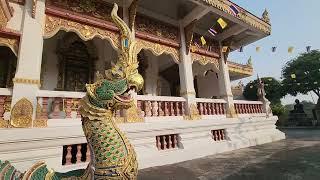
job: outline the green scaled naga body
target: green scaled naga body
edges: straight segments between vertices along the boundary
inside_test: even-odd
[[[137,178],[138,165],[137,164],[136,153],[126,137],[120,130],[115,123],[113,119],[115,112],[120,109],[127,109],[133,106],[134,102],[130,94],[131,91],[138,91],[142,89],[143,83],[143,78],[138,72],[138,65],[134,33],[117,14],[118,6],[115,4],[111,14],[112,19],[119,29],[121,34],[121,45],[118,51],[118,62],[110,69],[105,71],[104,75],[97,73],[97,80],[94,84],[86,84],[87,94],[81,101],[80,111],[82,119],[82,126],[89,146],[91,151],[91,161],[86,169],[73,171],[65,173],[60,173],[48,170],[43,162],[37,163],[24,173],[17,171],[8,161],[0,162],[0,180],[3,176],[5,180],[9,179],[40,180],[44,179],[48,180],[71,179],[89,179],[133,180]]]

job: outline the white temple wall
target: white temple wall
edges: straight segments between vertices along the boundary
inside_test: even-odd
[[[171,96],[170,85],[168,81],[160,76],[158,80],[158,84],[159,94],[157,95],[162,96]]]
[[[50,90],[55,90],[56,86],[57,86],[58,66],[58,57],[56,53],[57,44],[59,38],[62,38],[63,34],[64,33],[59,33],[53,37],[45,40],[44,43],[43,47],[42,66],[42,74],[43,72],[42,79],[43,77],[42,85],[41,89]]]
[[[10,7],[12,7],[14,11],[13,16],[8,22],[6,28],[11,29],[18,31],[21,31],[22,22],[22,18],[24,11],[24,6],[14,3],[11,3],[9,2]]]
[[[145,53],[147,57],[148,64],[148,68],[146,69],[145,86],[146,93],[149,95],[157,95],[157,87],[159,68],[159,56],[157,56],[153,55],[150,51],[145,51]]]
[[[198,92],[199,97],[204,98],[211,98],[214,96],[218,97],[220,93],[219,92],[219,87],[218,78],[215,72],[210,72],[205,76],[197,76]]]
[[[212,64],[202,65],[198,63],[194,62],[196,63],[193,63],[193,71],[194,77],[197,76],[198,96],[201,98],[211,98],[214,96],[219,97],[220,95],[219,82],[218,80],[219,76],[217,76],[218,72],[214,67]]]

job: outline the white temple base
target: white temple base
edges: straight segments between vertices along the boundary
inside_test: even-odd
[[[138,155],[139,169],[170,164],[202,157],[219,153],[280,140],[285,138],[285,134],[275,128],[277,117],[248,117],[228,119],[224,118],[211,118],[193,121],[178,120],[167,117],[150,122],[142,123],[123,124],[119,127],[125,131],[133,144]],[[41,160],[45,160],[49,168],[53,168],[54,170],[63,172],[80,168],[85,168],[88,163],[83,163],[67,166],[62,166],[62,149],[63,145],[67,145],[85,143],[86,141],[82,131],[80,119],[65,119],[63,120],[49,120],[49,127],[41,129],[0,129],[0,160],[8,160],[20,170],[24,171],[34,163]],[[156,136],[161,135],[166,135],[168,134],[179,134],[180,143],[179,148],[168,150],[158,150],[156,146]],[[220,141],[215,141],[212,139],[211,130],[218,130],[225,129],[226,133],[226,140]]]

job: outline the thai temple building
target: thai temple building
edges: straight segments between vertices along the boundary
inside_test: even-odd
[[[269,36],[271,32],[271,24],[266,10],[260,18],[228,0],[70,0],[1,0],[0,21],[0,160],[8,160],[22,172],[38,161],[45,161],[49,168],[62,172],[83,168],[89,164],[91,155],[88,149],[81,125],[81,117],[78,111],[79,101],[85,94],[85,84],[95,82],[97,70],[102,73],[117,61],[117,48],[119,48],[119,29],[112,23],[110,15],[114,2],[120,6],[119,16],[130,26],[134,26],[138,50],[139,72],[145,79],[144,89],[134,95],[136,106],[127,110],[118,111],[114,118],[120,129],[124,131],[137,152],[139,169],[175,163],[242,148],[284,139],[285,135],[276,128],[275,124],[278,118],[272,115],[268,101],[264,95],[263,83],[258,90],[260,101],[248,101],[234,97],[232,92],[236,92],[237,96],[241,96],[241,86],[232,88],[231,82],[254,75],[251,61],[245,64],[238,64],[229,59],[228,55],[242,47]],[[214,36],[207,31],[220,17],[228,24],[225,29]],[[230,9],[231,5],[240,11],[236,14]],[[203,46],[201,41],[202,37],[207,41]]]

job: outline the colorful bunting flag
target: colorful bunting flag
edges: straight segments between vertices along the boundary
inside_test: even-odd
[[[206,41],[204,37],[202,35],[200,39],[203,46],[204,45],[206,44]]]
[[[294,79],[296,78],[296,74],[291,74],[291,78]]]
[[[306,49],[307,52],[309,53],[311,50],[311,46],[307,46]]]
[[[291,47],[288,48],[288,53],[292,53],[294,49],[295,48],[291,46]]]
[[[216,36],[217,32],[218,31],[216,31],[211,27],[208,31],[212,36]]]
[[[272,52],[276,52],[277,47],[272,47]]]
[[[231,4],[230,7],[230,9],[234,16],[237,16],[240,12],[240,10],[233,4]]]
[[[260,52],[261,47],[256,47],[256,52]]]
[[[227,23],[221,18],[220,17],[217,21],[223,30],[224,29],[227,27]]]
[[[239,49],[239,52],[243,52],[243,47],[242,45]]]

